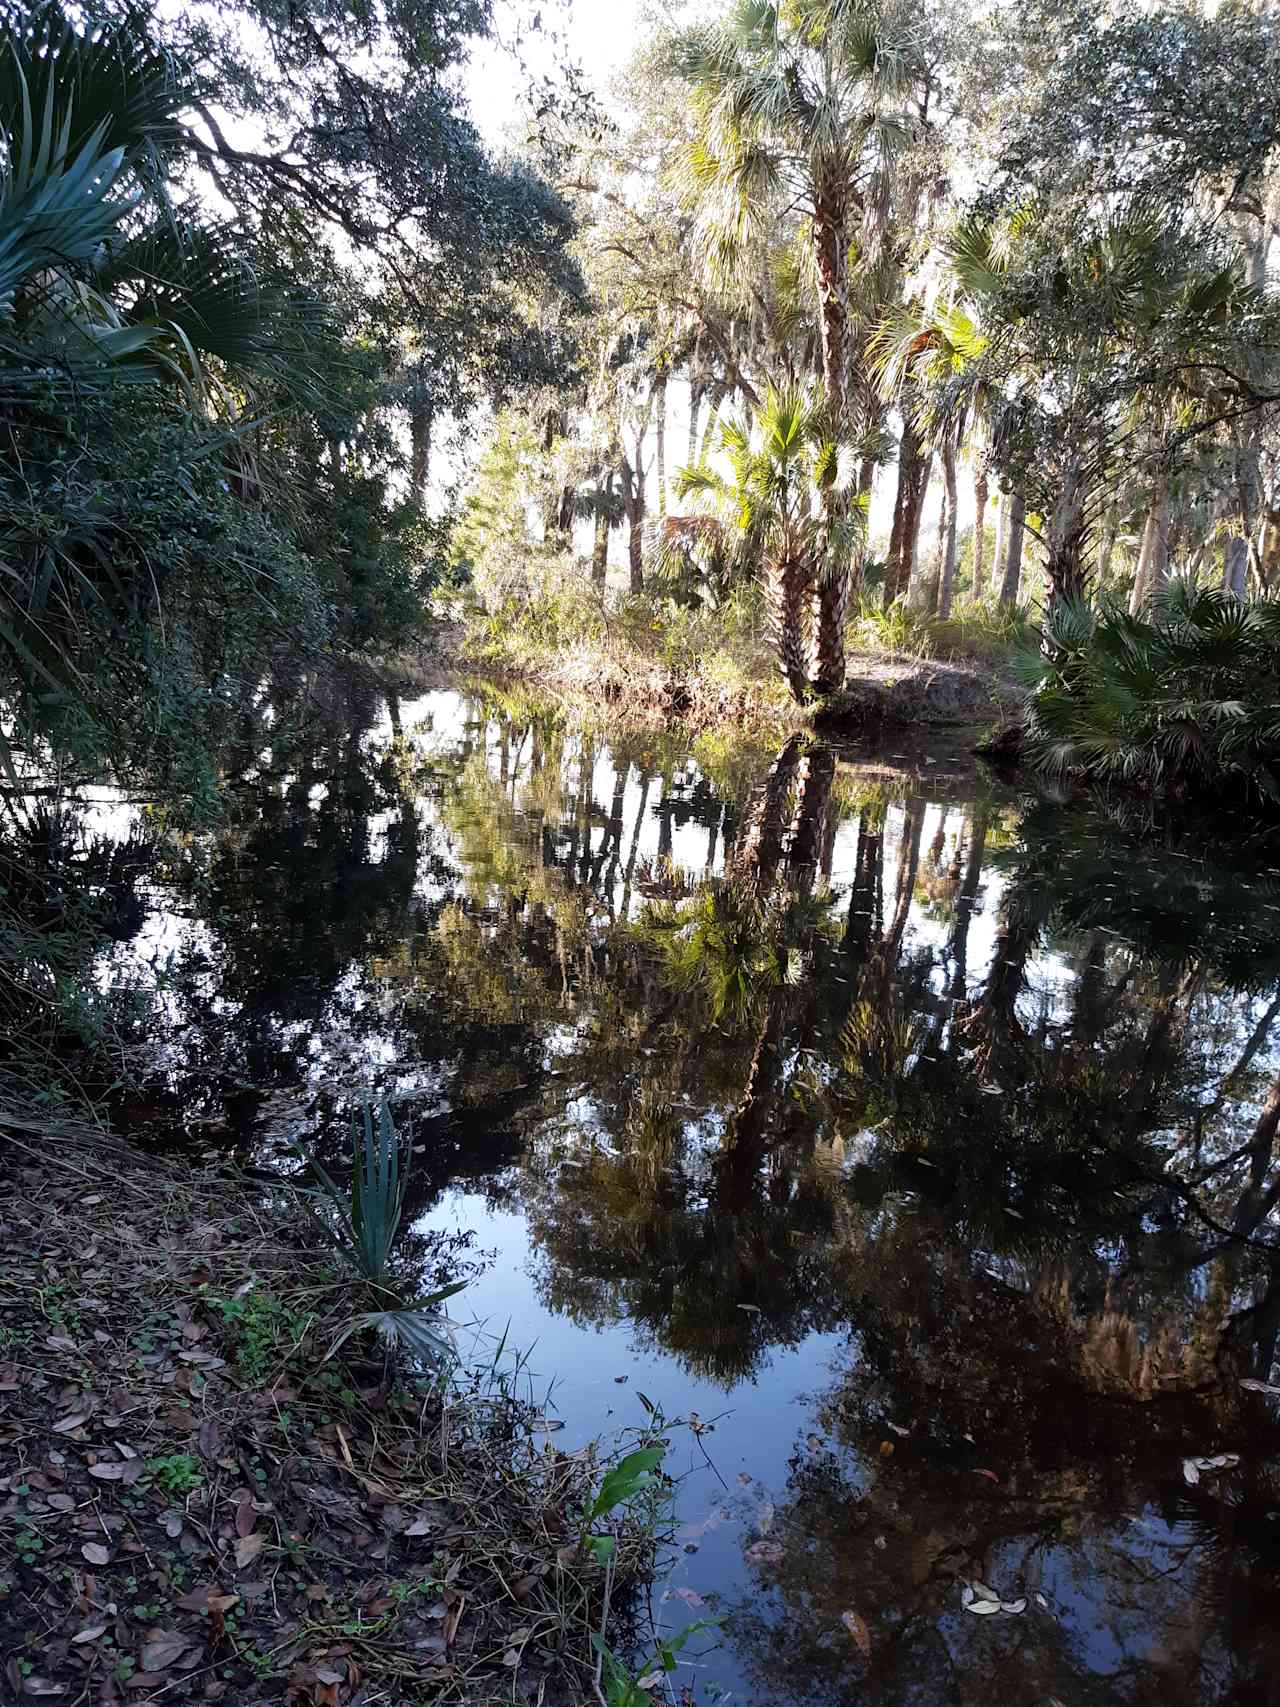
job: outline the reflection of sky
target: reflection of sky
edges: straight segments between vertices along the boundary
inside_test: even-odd
[[[570,1450],[608,1431],[642,1424],[641,1392],[668,1416],[717,1419],[701,1450],[688,1430],[676,1432],[670,1468],[681,1476],[680,1513],[690,1551],[679,1551],[668,1589],[751,1597],[755,1580],[742,1550],[787,1482],[787,1464],[817,1424],[809,1396],[829,1390],[838,1353],[848,1357],[847,1335],[815,1335],[762,1361],[753,1380],[730,1391],[689,1374],[629,1322],[583,1327],[544,1304],[534,1279],[538,1257],[519,1212],[491,1206],[480,1193],[450,1191],[419,1223],[420,1229],[471,1229],[478,1248],[498,1255],[452,1306],[481,1362],[505,1332],[565,1427],[553,1438]],[[1023,1586],[1037,1585],[1065,1620],[1088,1667],[1104,1676],[1146,1652],[1156,1612],[1137,1595],[1130,1611],[1107,1604],[1106,1555],[1119,1553],[1159,1573],[1183,1538],[1151,1512],[1127,1526],[1101,1522],[1079,1550],[1039,1544],[1032,1559],[1023,1543],[1004,1545],[990,1564]],[[377,980],[357,953],[311,1022],[274,1020],[277,1037],[303,1046],[309,1087],[364,1084],[375,1071],[395,1068],[396,1088],[420,1109],[438,1105],[445,1086],[438,1066],[400,1060],[398,1014],[403,995],[394,968]],[[133,939],[102,954],[98,982],[160,982],[175,956],[217,958],[217,926],[182,911],[162,889],[152,889],[146,921]],[[923,883],[955,868],[965,821],[961,809],[929,804],[920,835],[920,876],[906,926],[905,955],[933,958],[936,994],[951,928],[946,906],[932,903]],[[419,759],[445,767],[470,739],[496,783],[500,765],[496,734],[468,724],[468,707],[456,694],[432,693],[400,706],[400,725]],[[1067,1014],[1077,970],[1070,956],[1050,946],[1030,960],[1017,1012],[1027,1026]],[[988,975],[996,949],[1006,878],[985,867],[968,937],[967,973],[971,989]],[[446,823],[438,788],[430,785],[414,805],[436,856],[444,852],[461,880],[484,878],[461,869],[462,845]],[[619,775],[604,744],[593,748],[591,845],[600,848]],[[1237,1052],[1263,1005],[1261,998],[1232,1003],[1201,1047],[1206,1054]],[[891,803],[884,824],[883,913],[892,914],[904,850],[905,808]],[[120,840],[139,826],[138,808],[101,791],[90,808],[89,828]],[[669,832],[672,863],[698,877],[707,868],[708,828],[672,823]],[[857,855],[857,823],[851,815],[839,825],[832,843],[831,882],[838,901],[847,899]],[[580,1084],[561,1102],[558,1132],[601,1138],[591,1084]],[[660,857],[663,784],[653,777],[634,850],[638,869]],[[542,1047],[548,1068],[573,1049],[587,1010],[543,1023]],[[994,1634],[957,1611],[939,1626],[954,1663]],[[561,827],[573,820],[585,748],[580,737],[565,741]],[[633,766],[622,777],[623,865],[630,859],[643,788]],[[384,861],[396,814],[388,809],[367,820],[370,863]],[[518,814],[530,763],[528,743],[509,756],[507,800]],[[713,1150],[722,1122],[720,1111],[708,1111],[689,1129],[690,1155]],[[730,1655],[708,1658],[698,1680],[739,1687]],[[439,899],[456,881],[427,876],[425,864],[414,888],[419,900]],[[393,732],[386,718],[361,738],[366,754],[384,752]],[[351,1036],[344,1017],[354,1008],[374,1009],[377,1024]],[[697,763],[687,758],[676,771],[682,801],[701,778]],[[176,1027],[183,1019],[180,994],[165,990],[160,1011]],[[664,1608],[676,1627],[689,1616],[687,1601],[675,1597]],[[495,908],[506,898],[494,882],[474,895]],[[853,1134],[845,1143],[846,1166],[867,1146]],[[323,784],[311,788],[306,806],[316,813],[326,796]],[[711,872],[723,870],[724,842],[716,836]],[[1099,1569],[1091,1579],[1080,1564],[1094,1553]],[[282,1130],[293,1116],[286,1096],[280,1118]],[[629,906],[633,917],[644,899],[634,888]],[[1014,1279],[1018,1264],[996,1259]],[[1274,1049],[1259,1058],[1274,1069]]]

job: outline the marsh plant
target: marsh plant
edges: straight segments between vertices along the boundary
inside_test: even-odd
[[[453,1341],[440,1305],[466,1285],[459,1281],[418,1297],[407,1297],[405,1285],[394,1273],[391,1256],[403,1220],[411,1161],[411,1146],[403,1146],[385,1095],[375,1109],[371,1098],[364,1099],[353,1131],[351,1183],[344,1190],[318,1162],[312,1164],[319,1184],[313,1195],[323,1207],[315,1218],[329,1240],[340,1251],[373,1307],[351,1315],[328,1350],[330,1358],[355,1332],[372,1331],[384,1342],[390,1353],[401,1351],[417,1362],[435,1368],[453,1359]]]

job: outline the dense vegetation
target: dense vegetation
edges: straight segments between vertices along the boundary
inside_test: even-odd
[[[489,26],[488,6],[414,1],[387,14],[361,7],[228,4],[165,13],[105,2],[76,10],[11,8],[0,21],[0,117],[5,139],[0,204],[0,480],[5,574],[0,596],[5,752],[47,741],[86,767],[131,768],[198,792],[207,784],[214,754],[273,656],[394,643],[416,632],[442,561],[440,530],[421,509],[432,411],[446,403],[457,417],[557,370],[555,348],[535,324],[541,301],[578,299],[569,210],[526,163],[491,159],[465,114],[456,79],[470,40]]]

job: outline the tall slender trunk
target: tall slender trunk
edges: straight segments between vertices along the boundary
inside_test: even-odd
[[[927,562],[921,548],[920,537],[924,511],[935,460],[932,452],[927,452],[923,459],[923,470],[918,497],[910,517],[910,531],[904,542],[903,575],[898,594],[914,608],[923,608],[928,602],[932,592],[933,566],[931,562]]]
[[[898,473],[891,530],[885,565],[883,587],[883,605],[886,610],[894,600],[902,562],[909,494],[914,474],[914,464],[918,459],[914,431],[909,420],[904,420],[903,433],[899,444]]]
[[[1162,587],[1167,575],[1169,524],[1169,498],[1167,481],[1162,478],[1153,492],[1146,519],[1137,569],[1129,606],[1130,616],[1142,615]]]
[[[847,259],[848,245],[844,217],[845,184],[833,174],[812,186],[813,221],[812,229],[817,277],[822,338],[823,383],[828,408],[837,432],[843,427],[848,379],[848,336]]]
[[[949,440],[943,447],[942,458],[945,492],[945,520],[937,613],[944,622],[951,616],[956,560],[957,512],[956,447]]]
[[[668,378],[665,368],[656,375],[653,388],[656,417],[656,456],[657,512],[660,519],[665,519],[667,506],[666,449],[667,396]]]
[[[1005,605],[1015,605],[1019,599],[1024,535],[1025,501],[1021,494],[1015,493],[1010,496],[1007,540],[1004,570],[1000,593],[1000,602]]]
[[[634,595],[644,591],[643,553],[643,531],[644,501],[642,493],[635,507],[635,512],[629,518],[628,547],[629,581],[630,590]]]
[[[972,598],[975,603],[981,602],[984,597],[985,561],[986,556],[985,515],[989,492],[988,477],[985,461],[980,459],[974,481],[975,516],[973,541],[972,580]]]
[[[434,416],[434,409],[426,402],[416,401],[410,413],[411,445],[410,483],[412,498],[420,510],[425,505],[429,481],[431,444]]]
[[[997,501],[995,528],[996,533],[995,548],[991,574],[990,590],[993,597],[998,598],[1002,585],[1008,538],[1009,499],[1002,495]]]
[[[606,501],[602,493],[601,502],[595,520],[595,533],[592,566],[592,581],[600,586],[606,583],[609,530],[609,520],[605,505]]]

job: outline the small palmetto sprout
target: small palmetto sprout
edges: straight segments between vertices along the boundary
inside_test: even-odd
[[[406,1299],[391,1275],[391,1254],[402,1220],[408,1185],[410,1150],[401,1166],[401,1144],[386,1097],[381,1098],[376,1117],[371,1099],[362,1101],[360,1124],[353,1135],[352,1181],[349,1191],[344,1191],[318,1163],[313,1164],[329,1214],[316,1216],[318,1223],[376,1297],[379,1307],[353,1315],[344,1325],[326,1354],[331,1358],[354,1333],[364,1330],[375,1332],[390,1349],[401,1350],[420,1362],[436,1364],[450,1357],[453,1347],[448,1323],[439,1310],[439,1304],[462,1289],[465,1282],[454,1283],[417,1299]]]

